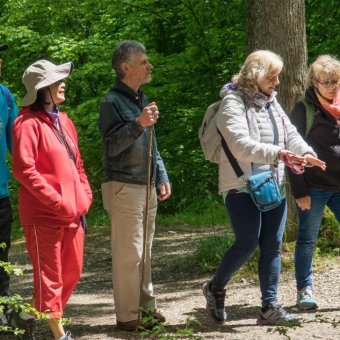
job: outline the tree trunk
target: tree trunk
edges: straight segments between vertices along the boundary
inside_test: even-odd
[[[284,67],[280,77],[279,95],[278,99],[285,111],[289,113],[292,109],[294,105],[303,94],[305,87],[305,78],[307,66],[306,30],[305,25],[305,0],[247,0],[247,25],[248,49],[249,53],[261,49],[268,49],[280,55],[283,59],[284,63]],[[286,185],[288,206],[288,217],[286,231],[286,240],[289,241],[295,239],[297,227],[295,206],[289,185]]]

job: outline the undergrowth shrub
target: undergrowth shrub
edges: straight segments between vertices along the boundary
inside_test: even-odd
[[[11,311],[17,313],[21,313],[34,314],[37,319],[47,319],[48,315],[45,313],[40,313],[28,303],[24,302],[24,299],[20,295],[16,294],[12,296],[0,296],[0,316],[3,316],[5,312],[5,307],[6,305],[7,311]],[[25,331],[21,329],[13,327],[12,325],[4,325],[0,324],[0,335],[0,339],[5,339],[1,335],[6,336],[12,334],[16,335],[20,339],[29,339],[25,335]],[[23,270],[15,266],[8,262],[0,261],[0,268],[5,271],[8,275],[23,276],[24,274]],[[4,243],[0,243],[0,248],[5,249],[7,245]]]
[[[338,255],[340,254],[340,228],[339,224],[331,211],[327,208],[326,208],[323,215],[318,242],[318,245],[317,245],[319,253],[324,253]]]
[[[220,262],[222,257],[227,249],[233,244],[234,240],[234,236],[230,233],[222,236],[218,235],[213,235],[206,238],[202,240],[200,240],[194,256],[195,263],[205,272],[210,272],[216,269],[216,268]]]

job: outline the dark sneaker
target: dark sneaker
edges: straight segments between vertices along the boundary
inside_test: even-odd
[[[133,332],[137,331],[139,326],[139,322],[138,320],[135,320],[126,322],[117,321],[117,328],[124,331]]]
[[[203,285],[202,290],[203,288],[203,293],[206,299],[206,309],[211,317],[218,323],[224,323],[227,319],[227,313],[226,313],[224,304],[225,298],[225,290],[215,291],[217,292],[212,292],[209,287],[209,282],[208,282]]]
[[[0,317],[0,326],[3,327],[7,326],[8,325],[8,321],[5,315],[3,313]]]
[[[309,286],[307,286],[302,289],[297,291],[297,304],[299,308],[307,310],[317,309],[318,307],[317,303],[313,295],[312,288]]]
[[[11,328],[23,330],[24,332],[23,334],[19,334],[18,333],[17,338],[21,340],[36,340],[35,335],[34,337],[35,323],[35,317],[25,312],[21,313],[15,310],[11,310],[7,312],[8,323]]]
[[[280,305],[274,302],[272,302],[267,306],[261,309],[259,317],[257,320],[257,324],[260,325],[286,325],[293,324],[298,322],[297,318],[291,315]]]

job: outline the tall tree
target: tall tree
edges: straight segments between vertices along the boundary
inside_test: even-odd
[[[285,111],[289,113],[296,102],[303,94],[305,86],[305,79],[307,64],[306,27],[305,26],[305,0],[247,0],[247,33],[248,39],[247,43],[249,52],[260,49],[268,49],[280,55],[284,61],[284,67],[281,78],[281,83],[279,89],[279,100]],[[294,201],[290,193],[289,187],[287,190],[288,204],[289,208],[287,230],[287,239],[290,240],[294,238],[296,231],[296,214]]]
[[[247,0],[247,21],[248,51],[251,52],[258,49],[268,49],[280,55],[284,61],[284,67],[281,78],[280,93],[280,102],[284,109],[289,112],[304,91],[304,85],[307,63],[306,28],[305,27],[305,0]]]

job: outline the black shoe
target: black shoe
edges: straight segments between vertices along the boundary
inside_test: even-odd
[[[24,312],[20,313],[19,311],[11,310],[9,311],[8,311],[6,315],[8,320],[8,324],[11,328],[16,329],[23,330],[24,332],[23,334],[19,334],[18,333],[17,338],[21,340],[36,340],[34,333],[36,323],[35,322],[35,317],[29,314]]]

